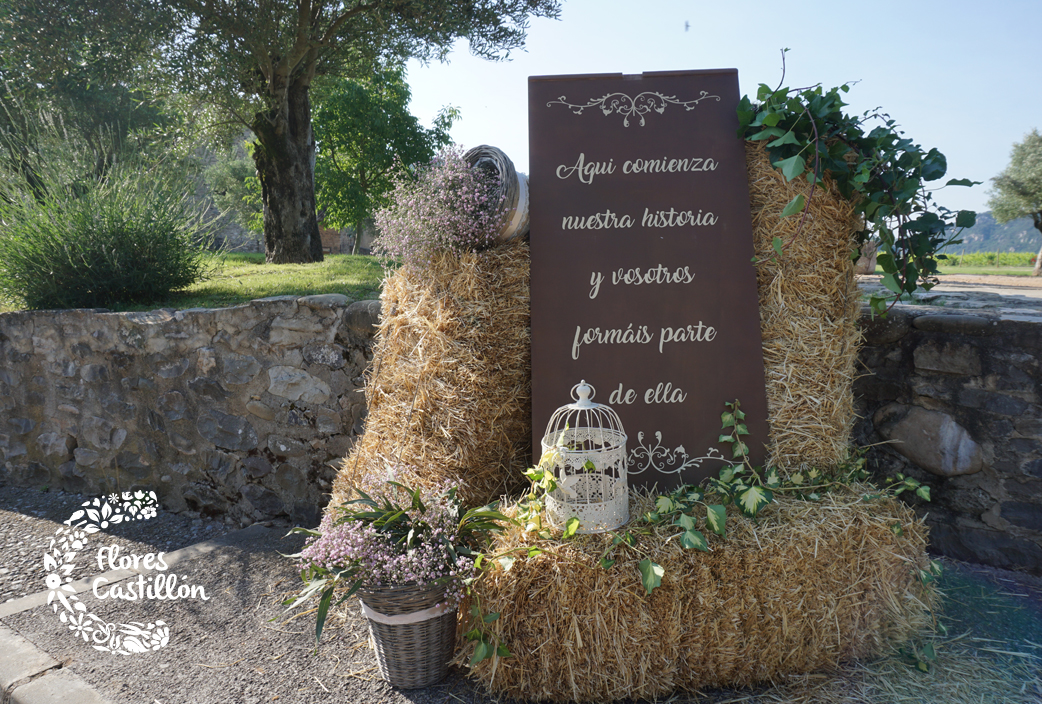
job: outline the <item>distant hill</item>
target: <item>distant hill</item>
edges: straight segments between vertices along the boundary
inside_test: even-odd
[[[947,248],[945,253],[954,254],[985,252],[1026,252],[1037,253],[1042,243],[1039,232],[1034,226],[1030,218],[1022,218],[1003,224],[997,223],[990,212],[978,213],[975,226],[966,230],[961,235],[962,243]]]

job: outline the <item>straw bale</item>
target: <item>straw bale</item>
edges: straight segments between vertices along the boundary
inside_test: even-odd
[[[853,205],[839,196],[829,182],[815,189],[803,230],[796,235],[802,216],[780,218],[781,211],[799,192],[809,198],[811,186],[803,177],[790,182],[771,164],[762,143],[747,143],[747,160],[755,253],[758,259],[757,274],[769,418],[768,462],[787,470],[805,466],[832,467],[846,459],[854,418],[852,383],[861,339],[858,324],[860,298],[850,257],[857,223]],[[782,257],[774,257],[773,237],[780,237],[786,246]]]
[[[726,541],[710,535],[711,553],[685,549],[662,527],[639,537],[635,549],[615,547],[616,564],[608,571],[598,565],[599,558],[611,541],[611,534],[595,534],[566,541],[540,540],[514,526],[495,539],[494,552],[518,555],[510,570],[493,570],[477,583],[476,594],[484,611],[502,614],[489,626],[514,655],[482,662],[471,671],[494,695],[537,700],[582,702],[661,697],[678,690],[692,691],[708,687],[739,687],[836,667],[841,663],[882,653],[893,640],[904,640],[931,623],[937,592],[918,581],[913,568],[926,566],[927,528],[906,505],[894,500],[861,501],[867,486],[834,491],[815,503],[781,497],[762,511],[757,522],[729,515]],[[647,556],[665,568],[662,585],[648,596],[641,583],[637,563]],[[632,494],[630,514],[640,516],[654,506],[651,496]],[[542,554],[526,558],[529,547],[542,548]],[[896,522],[904,528],[901,536],[890,529]]]
[[[530,451],[529,251],[525,242],[514,242],[482,253],[442,254],[420,273],[400,268],[386,279],[381,297],[382,316],[373,347],[373,360],[366,386],[368,412],[365,432],[342,463],[333,487],[331,505],[338,505],[350,495],[350,488],[393,467],[400,481],[432,489],[451,483],[460,485],[460,495],[467,505],[482,504],[498,498],[520,480]]]

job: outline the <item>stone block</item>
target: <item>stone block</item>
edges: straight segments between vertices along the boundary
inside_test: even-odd
[[[276,411],[268,406],[256,400],[250,400],[245,405],[246,410],[252,414],[264,420],[272,421],[277,416]]]
[[[7,627],[0,625],[0,642],[4,646],[0,653],[0,696],[4,695],[14,684],[30,678],[53,668],[59,667],[59,663],[47,654],[37,648],[30,642]]]
[[[967,430],[960,425],[948,414],[900,404],[890,404],[876,412],[874,419],[875,428],[884,439],[898,441],[890,447],[920,467],[938,476],[949,477],[979,472],[983,465],[983,453],[979,444],[972,438]]]
[[[228,354],[221,357],[222,373],[222,378],[228,385],[241,385],[246,384],[253,380],[260,371],[261,367],[256,358],[251,355],[244,355]]]
[[[208,413],[200,415],[196,423],[196,429],[202,437],[210,441],[219,448],[242,451],[255,448],[258,444],[258,437],[255,430],[248,420],[242,417],[226,414],[212,408]]]
[[[191,361],[185,356],[169,359],[156,355],[153,358],[152,367],[158,376],[165,379],[170,379],[182,376],[188,369]]]
[[[108,700],[105,699],[84,680],[70,669],[62,668],[50,672],[14,690],[10,696],[10,704],[109,704]]]
[[[15,417],[8,419],[6,425],[14,434],[20,435],[24,435],[30,432],[35,428],[36,423],[33,419]]]
[[[1042,477],[1042,459],[1034,459],[1023,464],[1021,468],[1025,473],[1038,477]]]
[[[82,420],[80,439],[92,448],[100,450],[112,450],[121,447],[127,436],[127,432],[124,428],[116,426],[108,420],[96,416],[88,415]]]
[[[214,348],[207,346],[199,347],[196,356],[196,373],[200,376],[207,376],[216,366],[216,353]]]
[[[176,432],[170,432],[168,436],[171,446],[175,448],[178,452],[187,456],[191,456],[197,454],[197,449],[195,443],[191,440]]]
[[[91,383],[95,383],[108,381],[109,375],[107,366],[102,364],[85,364],[80,369],[80,377],[84,382]]]
[[[245,476],[249,479],[259,479],[269,474],[273,471],[272,465],[266,458],[258,456],[253,456],[242,459],[242,469]]]
[[[188,386],[191,391],[196,394],[217,402],[222,401],[229,397],[229,392],[225,389],[217,382],[206,377],[197,377],[188,382]]]
[[[982,372],[980,355],[974,347],[966,344],[951,343],[941,344],[935,341],[929,341],[916,347],[913,354],[915,369],[922,370],[969,376],[979,376]]]
[[[886,317],[872,316],[870,309],[865,308],[859,321],[865,340],[865,344],[875,346],[892,344],[906,335],[911,329],[912,316],[905,312],[894,309],[889,312]]]
[[[280,435],[272,435],[268,437],[267,444],[268,448],[276,455],[286,457],[298,457],[306,454],[306,449],[303,443]]]
[[[55,432],[49,432],[47,433],[42,433],[36,438],[36,443],[43,454],[49,461],[64,462],[72,458],[72,453],[76,446],[75,439],[71,436]]]
[[[347,306],[351,303],[351,299],[344,294],[328,293],[301,297],[297,299],[298,304],[302,305],[314,310],[320,310],[334,308],[341,308]]]
[[[345,361],[342,347],[338,345],[326,344],[312,344],[306,346],[302,352],[304,360],[309,364],[315,364],[324,365],[333,369],[338,369],[344,365]]]
[[[956,333],[971,335],[981,335],[988,334],[994,331],[996,327],[996,323],[988,318],[982,316],[959,314],[929,314],[915,317],[912,324],[916,329],[927,332]]]
[[[278,515],[284,512],[284,505],[282,500],[271,490],[255,484],[247,484],[242,487],[242,496],[249,501],[252,506],[266,516],[273,517]]]
[[[185,501],[191,509],[205,515],[217,515],[227,511],[228,501],[214,488],[198,482],[188,482],[182,488],[181,494]]]
[[[986,564],[1005,569],[1027,569],[1037,574],[1042,572],[1042,548],[1031,540],[1015,537],[981,526],[930,521],[930,542],[933,549],[949,557],[966,561]]]
[[[292,499],[286,503],[292,504],[304,498],[308,492],[308,488],[305,476],[301,472],[300,470],[288,463],[283,463],[279,467],[275,475],[275,482],[283,496]]]
[[[294,401],[300,400],[306,403],[322,404],[326,402],[331,395],[330,385],[300,369],[286,366],[276,366],[268,369],[269,383],[268,392],[274,395]]]
[[[171,391],[161,395],[157,400],[157,410],[168,420],[174,421],[184,418],[187,405],[184,396],[178,391]]]
[[[381,305],[379,300],[366,300],[352,303],[345,311],[342,325],[352,333],[364,339],[371,339],[375,333],[376,328],[379,324],[381,311]]]
[[[986,391],[974,388],[963,388],[958,395],[958,402],[962,405],[970,408],[974,408],[1002,415],[1017,416],[1025,413],[1030,406],[1027,402],[1019,398],[996,392]]]
[[[329,409],[320,407],[315,409],[315,427],[318,432],[326,434],[333,434],[341,432],[341,418],[339,413]]]
[[[1019,501],[1002,503],[1000,514],[1002,518],[1017,526],[1034,531],[1042,531],[1042,505]]]

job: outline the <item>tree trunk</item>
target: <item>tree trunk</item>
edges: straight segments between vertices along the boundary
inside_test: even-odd
[[[362,238],[363,226],[363,221],[360,220],[355,226],[355,234],[351,253],[357,256],[360,252],[360,243]]]
[[[297,79],[288,86],[286,104],[279,109],[257,114],[251,127],[258,139],[253,155],[262,189],[264,234],[267,263],[307,263],[323,261],[322,244],[317,221],[314,183],[315,143],[311,123],[308,85]]]

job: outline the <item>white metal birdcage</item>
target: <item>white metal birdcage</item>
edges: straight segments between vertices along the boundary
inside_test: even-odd
[[[556,477],[557,487],[547,498],[547,512],[551,522],[562,526],[572,516],[580,520],[579,533],[594,533],[615,529],[628,522],[629,515],[626,461],[626,436],[619,417],[609,406],[592,402],[595,388],[583,381],[572,388],[571,395],[575,402],[561,407],[551,417],[541,443],[544,461]]]

